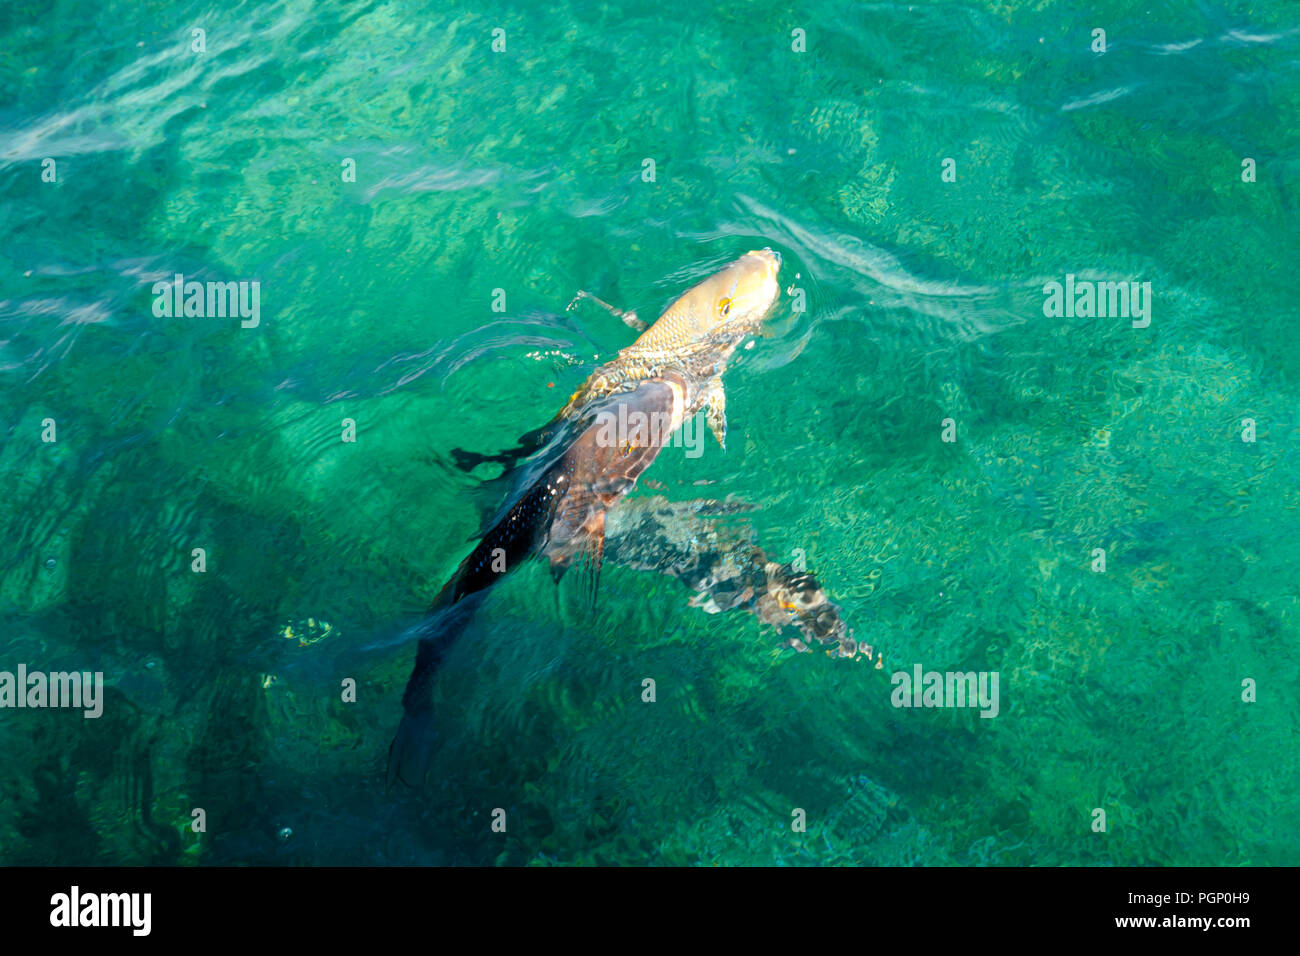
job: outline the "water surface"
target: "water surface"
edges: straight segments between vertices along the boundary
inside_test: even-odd
[[[110,686],[104,714],[0,711],[0,863],[1292,864],[1297,863],[1300,351],[1295,292],[1300,29],[1287,2],[1042,3],[726,5],[245,2],[236,6],[70,1],[0,10],[0,668],[100,669]],[[593,615],[559,601],[544,567],[529,567],[493,591],[439,685],[440,743],[427,792],[383,793],[383,768],[413,650],[399,638],[456,565],[498,492],[450,466],[451,447],[494,452],[548,419],[593,368],[633,335],[590,303],[564,311],[579,288],[647,318],[725,260],[762,244],[781,251],[788,289],[770,332],[728,370],[729,449],[661,456],[639,491],[683,499],[730,494],[760,506],[749,518],[772,554],[803,552],[860,637],[883,650],[886,668],[786,651],[749,615],[703,615],[672,579],[608,567]],[[1001,713],[891,708],[889,673],[916,664],[1000,673]],[[262,321],[155,316],[152,283],[174,276],[260,282]],[[1044,284],[1066,277],[1151,282],[1152,322],[1043,315]],[[333,627],[315,644],[280,635],[308,618]],[[657,680],[658,702],[641,702],[642,678]],[[507,833],[488,828],[494,807],[507,810]],[[340,700],[342,678],[357,680],[357,703]],[[191,832],[193,808],[206,809],[208,833]]]

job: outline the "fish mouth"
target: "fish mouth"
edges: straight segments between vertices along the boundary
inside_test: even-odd
[[[781,265],[781,254],[767,247],[760,250],[750,250],[742,259],[756,260],[762,269],[755,274],[751,272],[749,294],[753,307],[752,312],[760,316],[767,313],[780,295],[780,286],[777,278]]]
[[[764,262],[766,264],[768,275],[774,278],[779,271],[782,260],[780,253],[768,247],[758,250],[751,250],[745,255],[755,257]]]

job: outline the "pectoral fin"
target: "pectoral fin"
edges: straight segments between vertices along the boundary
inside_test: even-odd
[[[566,311],[573,311],[579,301],[585,298],[589,299],[612,315],[618,317],[631,328],[639,332],[645,331],[648,327],[647,323],[637,317],[635,311],[626,311],[615,308],[594,295],[583,290],[579,290],[573,299],[566,308]]]
[[[725,410],[725,395],[720,380],[715,378],[706,387],[703,404],[706,412],[706,420],[709,427],[721,447],[725,450],[725,443],[727,431],[727,424]]]
[[[572,565],[576,563],[581,570],[582,591],[590,607],[595,605],[604,552],[605,538],[605,511],[601,509],[589,515],[580,532],[565,546],[548,551],[553,579],[558,583]]]

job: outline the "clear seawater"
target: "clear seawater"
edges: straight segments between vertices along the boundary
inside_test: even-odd
[[[727,3],[97,2],[8,0],[0,20],[0,669],[101,670],[109,688],[99,720],[68,711],[0,710],[0,864],[1294,864],[1299,862],[1300,312],[1296,306],[1300,24],[1294,2]],[[414,648],[400,639],[467,550],[500,490],[451,466],[452,447],[494,452],[550,418],[585,376],[635,334],[590,304],[564,309],[579,288],[647,318],[720,263],[763,244],[784,254],[783,285],[804,291],[806,311],[784,295],[767,335],[728,368],[729,448],[662,455],[636,494],[745,499],[760,544],[787,559],[797,548],[885,667],[786,651],[752,615],[701,613],[669,577],[606,567],[595,612],[577,611],[536,564],[496,587],[441,675],[438,744],[427,789],[384,791],[384,766]],[[917,665],[999,673],[1001,713],[891,707],[890,673]],[[173,276],[260,283],[261,321],[154,316],[153,281]],[[1070,276],[1152,283],[1151,321],[1044,315],[1044,284]],[[309,618],[332,626],[315,644],[281,636]]]

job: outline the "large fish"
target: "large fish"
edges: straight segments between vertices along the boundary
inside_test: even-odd
[[[604,552],[606,514],[628,492],[680,425],[703,409],[720,443],[726,438],[720,377],[726,360],[745,337],[757,330],[779,295],[779,254],[765,250],[748,254],[692,288],[669,307],[657,322],[612,362],[598,368],[547,428],[534,434],[534,444],[543,444],[523,471],[515,493],[436,597],[421,631],[415,665],[403,698],[404,716],[390,750],[388,781],[420,782],[425,775],[432,727],[432,690],[435,673],[487,589],[530,555],[545,555],[557,580],[578,559],[586,566],[589,591],[594,593]]]

